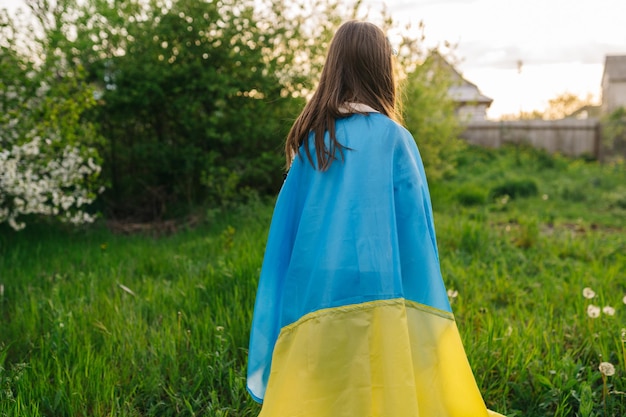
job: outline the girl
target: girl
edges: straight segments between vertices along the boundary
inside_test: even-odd
[[[259,283],[250,340],[248,368],[248,390],[256,401],[263,402],[261,417],[473,417],[498,415],[487,410],[467,361],[440,272],[430,198],[422,162],[412,135],[399,124],[400,117],[397,110],[392,48],[383,31],[371,23],[352,21],[343,24],[334,35],[316,92],[294,124],[286,140],[286,157],[290,170],[276,202]]]

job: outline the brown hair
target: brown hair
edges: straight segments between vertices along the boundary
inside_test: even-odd
[[[368,22],[348,21],[340,26],[332,39],[317,89],[293,125],[286,139],[285,149],[288,168],[303,143],[308,160],[314,165],[308,142],[310,133],[314,133],[315,148],[318,170],[326,170],[337,157],[337,151],[343,159],[343,146],[337,140],[335,134],[335,120],[349,115],[340,111],[341,106],[347,102],[362,103],[397,121],[401,119],[396,104],[396,85],[394,71],[393,50],[386,36],[380,28]],[[330,138],[329,147],[325,145],[324,136],[328,130]]]

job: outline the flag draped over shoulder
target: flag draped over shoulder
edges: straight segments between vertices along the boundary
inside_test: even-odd
[[[353,114],[336,122],[336,138],[346,149],[327,171],[315,170],[305,157],[295,159],[277,200],[269,233],[258,289],[251,332],[248,365],[248,390],[256,401],[263,402],[261,417],[477,417],[497,414],[487,410],[466,357],[441,277],[430,198],[422,161],[412,136],[407,130],[382,114]]]

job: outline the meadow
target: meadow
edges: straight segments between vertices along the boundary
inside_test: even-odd
[[[21,233],[0,228],[0,416],[196,416],[235,417],[256,416],[259,409],[245,391],[245,369],[248,334],[257,283],[273,202],[253,200],[247,204],[209,213],[201,225],[166,235],[142,234],[127,235],[112,233],[102,223],[79,229],[32,223]],[[626,416],[626,166],[622,163],[600,164],[582,159],[572,160],[524,147],[509,147],[498,150],[469,148],[462,154],[456,174],[431,185],[443,276],[471,366],[488,407],[510,417],[569,416]]]

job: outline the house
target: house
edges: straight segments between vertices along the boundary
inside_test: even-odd
[[[486,120],[486,113],[493,100],[480,92],[477,86],[461,77],[461,83],[453,86],[449,88],[448,93],[457,104],[456,112],[458,117],[463,121]]]
[[[448,89],[448,95],[456,104],[456,113],[460,120],[464,122],[479,121],[486,119],[486,113],[493,100],[481,93],[477,86],[467,80],[444,58],[436,51],[431,54],[429,58],[435,60],[438,69],[445,71],[449,74],[451,85]]]
[[[610,114],[620,107],[626,107],[626,55],[610,55],[605,57],[605,65],[601,83],[602,93],[602,113],[606,114]]]

